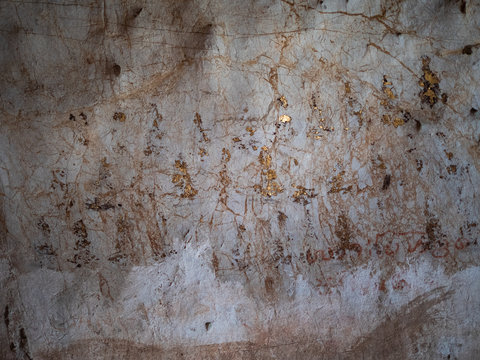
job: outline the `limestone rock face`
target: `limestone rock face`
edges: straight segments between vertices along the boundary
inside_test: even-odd
[[[478,359],[480,355],[480,220],[480,92],[480,2],[472,0],[302,0],[206,0],[119,1],[75,0],[46,2],[6,1],[0,2],[0,308],[4,317],[0,325],[0,359]]]

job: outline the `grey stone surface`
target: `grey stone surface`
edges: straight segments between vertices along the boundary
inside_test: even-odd
[[[480,263],[479,258],[480,114],[479,79],[480,3],[476,1],[431,0],[379,1],[170,0],[140,1],[0,2],[0,287],[0,304],[4,320],[0,326],[0,359],[480,359]]]

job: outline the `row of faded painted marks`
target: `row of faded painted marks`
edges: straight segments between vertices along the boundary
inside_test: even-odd
[[[260,182],[253,187],[257,192],[266,197],[272,197],[284,192],[285,187],[277,181],[277,174],[272,161],[272,150],[263,145],[257,158],[261,168],[260,175]],[[420,78],[419,84],[422,88],[420,95],[421,99],[432,107],[440,97],[445,104],[449,96],[440,93],[439,83],[440,79],[430,68],[430,58],[424,57],[422,61],[422,68],[423,74]],[[194,186],[194,180],[187,170],[187,163],[179,158],[175,163],[175,169],[177,173],[172,176],[172,183],[181,191],[178,197],[193,200],[199,192]],[[161,147],[158,142],[162,139],[163,133],[159,131],[159,125],[164,119],[159,112],[156,104],[151,104],[151,112],[154,116],[152,133],[148,135],[147,147],[144,151],[144,155],[158,154]],[[345,171],[341,171],[329,180],[330,188],[327,194],[352,192],[353,185],[344,184]],[[294,189],[292,196],[295,202],[308,203],[310,198],[316,197],[315,189],[296,184],[290,184]],[[412,117],[408,111],[402,110],[402,117],[397,117],[386,114],[383,115],[383,122],[398,127],[408,122]],[[382,89],[386,98],[380,102],[389,109],[388,101],[397,98],[392,82],[384,75]],[[108,202],[103,202],[99,197],[95,197],[93,201],[87,201],[86,205],[89,210],[102,211],[113,209],[115,205]],[[200,143],[207,144],[211,140],[207,135],[207,130],[203,127],[201,115],[196,112],[193,121],[200,134]],[[113,120],[120,123],[126,123],[127,115],[122,112],[118,111],[113,114]],[[386,174],[381,190],[387,190],[391,182],[391,174]],[[278,100],[280,107],[288,109],[288,100],[282,95]],[[457,174],[457,166],[453,164],[445,168],[449,175]],[[199,147],[199,154],[202,159],[209,154],[205,147]],[[321,114],[321,109],[318,108],[315,98],[312,98],[312,110]],[[292,119],[289,115],[287,121],[281,121],[282,117],[287,115],[281,115],[277,126],[284,126]],[[417,159],[417,169],[420,173],[423,166],[423,160]],[[246,130],[252,137],[256,130],[247,125]],[[346,96],[351,92],[350,84],[346,82],[345,87]],[[82,111],[79,116],[87,125],[86,116]],[[324,130],[333,131],[333,127],[319,126]],[[362,111],[354,112],[361,121]],[[77,117],[70,113],[70,120],[76,121]],[[237,143],[241,141],[239,137],[235,137],[232,142]],[[225,178],[226,173],[223,169],[219,177]],[[257,150],[259,146],[251,143],[253,150]],[[103,166],[108,166],[104,157]],[[298,161],[293,159],[294,164],[298,166]],[[323,116],[320,121],[325,122]],[[419,121],[415,120],[419,126]]]
[[[301,261],[311,264],[334,260],[343,261],[355,265],[369,260],[385,258],[403,262],[410,256],[429,254],[434,258],[443,258],[454,257],[458,252],[466,249],[473,245],[478,245],[474,233],[477,227],[477,223],[469,223],[460,228],[460,236],[455,240],[451,240],[442,232],[438,219],[431,218],[426,222],[424,230],[402,231],[387,230],[381,233],[377,233],[374,240],[370,238],[356,242],[352,222],[343,214],[338,216],[334,234],[337,240],[335,245],[318,249],[308,247],[305,251],[298,254]],[[112,262],[127,262],[132,261],[139,256],[135,238],[131,232],[129,221],[122,215],[117,219],[116,224],[117,229],[115,243],[115,253],[107,259]],[[72,257],[66,259],[78,267],[100,260],[91,250],[91,239],[86,226],[82,220],[78,220],[73,225],[72,231],[75,236],[75,244]],[[39,242],[35,248],[37,254],[57,256],[57,252],[48,241],[50,234],[50,227],[43,217],[36,225],[42,230],[44,242]],[[156,235],[148,234],[151,244],[152,254],[155,259],[164,258],[176,251],[172,250],[168,251],[161,243],[167,232],[162,232]],[[285,229],[286,215],[279,212],[278,220],[280,228]],[[166,231],[167,227],[167,219],[162,216],[162,228]],[[239,225],[238,229],[240,238],[245,230],[244,225]],[[215,257],[214,268],[218,268],[219,259]]]
[[[472,245],[478,245],[478,241],[460,237],[454,241],[450,241],[446,239],[438,240],[429,238],[428,233],[419,231],[399,232],[389,231],[377,234],[374,241],[368,240],[367,244],[363,246],[358,243],[341,243],[335,247],[328,247],[325,249],[308,249],[304,257],[310,265],[323,261],[338,260],[343,260],[345,257],[353,255],[358,258],[362,258],[370,259],[374,257],[378,258],[389,257],[399,261],[405,261],[408,255],[429,253],[435,258],[445,258],[449,256],[454,256],[455,252],[463,250]]]

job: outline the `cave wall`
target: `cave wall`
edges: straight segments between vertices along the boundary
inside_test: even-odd
[[[89,0],[64,2],[0,1],[0,287],[0,308],[4,317],[0,325],[0,359],[480,359],[480,223],[480,94],[480,3],[476,1],[433,0],[375,1],[316,0],[104,1]]]

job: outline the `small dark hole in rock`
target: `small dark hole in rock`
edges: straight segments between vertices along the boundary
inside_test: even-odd
[[[419,131],[420,131],[422,126],[420,122],[418,120],[414,120],[416,121],[416,130]]]
[[[121,68],[120,65],[116,64],[115,64],[112,69],[113,69],[113,71],[114,75],[118,77],[119,76],[121,72]]]
[[[460,7],[460,11],[464,14],[466,13],[466,1],[464,0],[462,0]]]
[[[467,45],[463,48],[462,53],[462,54],[471,55],[472,53],[472,47],[471,45]]]
[[[136,8],[138,9],[134,9],[134,18],[136,17],[142,12],[143,8]]]
[[[208,330],[210,329],[212,324],[210,323],[212,322],[207,322],[206,321],[205,326],[206,331],[210,331]]]
[[[473,115],[475,115],[476,114],[478,110],[472,107],[470,110],[470,114]]]
[[[75,116],[72,114],[70,114],[69,119],[69,120],[74,121],[76,120]]]

